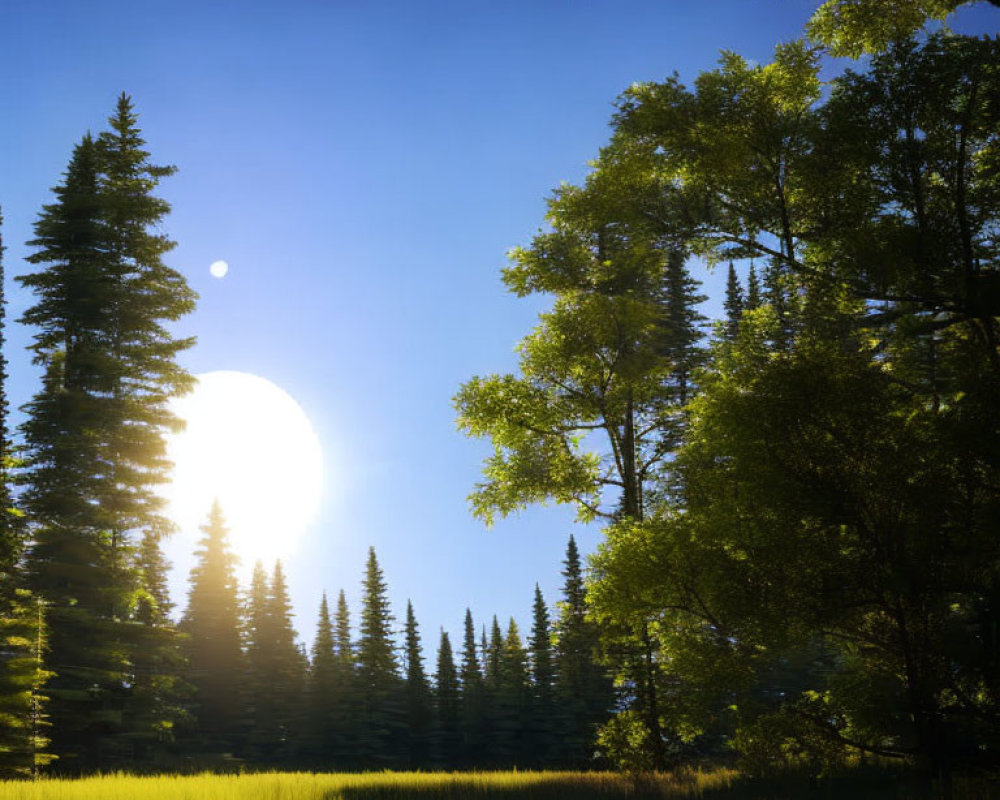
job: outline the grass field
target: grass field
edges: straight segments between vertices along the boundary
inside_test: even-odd
[[[130,800],[137,798],[164,800],[411,800],[482,798],[541,800],[611,800],[615,798],[681,798],[702,796],[705,791],[724,789],[732,783],[736,774],[726,769],[709,773],[689,772],[658,776],[644,780],[640,785],[624,776],[611,773],[537,772],[450,773],[373,773],[351,774],[275,773],[232,775],[160,776],[146,777],[111,775],[72,780],[44,779],[34,782],[12,782],[0,784],[0,800]]]
[[[389,772],[352,774],[306,773],[272,773],[227,775],[155,776],[143,777],[120,774],[74,779],[44,779],[34,782],[0,782],[0,800],[255,800],[499,800],[653,800],[657,798],[705,798],[709,800],[796,800],[803,798],[866,800],[909,800],[940,797],[931,785],[918,786],[890,773],[828,781],[818,784],[791,776],[771,782],[746,782],[733,770],[719,769],[707,772],[689,771],[648,776],[638,781],[616,773],[544,772],[422,773]],[[990,800],[1000,797],[1000,781],[958,781],[951,800]]]

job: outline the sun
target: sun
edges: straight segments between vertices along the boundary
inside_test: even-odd
[[[168,453],[174,464],[173,480],[165,489],[169,515],[186,536],[198,537],[198,528],[205,520],[214,498],[219,498],[230,533],[230,543],[245,572],[258,558],[266,563],[289,556],[319,511],[322,490],[323,462],[320,444],[308,418],[295,399],[273,383],[254,374],[232,371],[217,371],[198,375],[196,387],[190,394],[171,402],[172,411],[186,422],[186,429],[168,439]]]

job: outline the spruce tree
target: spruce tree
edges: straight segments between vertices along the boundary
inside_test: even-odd
[[[527,733],[529,713],[529,687],[528,656],[523,644],[516,621],[510,618],[506,635],[501,646],[499,683],[495,705],[494,730],[494,751],[502,766],[523,766],[531,759],[530,742]]]
[[[458,759],[459,743],[458,727],[459,723],[459,690],[458,677],[448,634],[442,628],[437,656],[437,666],[435,676],[435,696],[437,715],[437,727],[435,740],[436,760],[443,767],[453,767]]]
[[[407,602],[405,630],[407,725],[408,733],[408,765],[413,769],[427,765],[430,756],[431,728],[433,714],[431,689],[424,669],[422,649],[418,627],[411,603]]]
[[[549,613],[539,586],[536,584],[533,605],[533,621],[529,645],[529,657],[531,680],[531,697],[529,721],[532,760],[540,766],[551,762],[559,735],[556,725],[557,709],[555,701],[554,668],[551,640],[551,629]]]
[[[292,609],[280,559],[275,564],[270,583],[258,650],[261,665],[264,691],[256,700],[258,732],[265,732],[268,743],[266,752],[257,755],[273,763],[290,763],[298,754],[300,739],[299,733],[304,728],[302,703],[306,686],[306,658],[296,644],[296,633],[292,624]]]
[[[556,695],[567,728],[562,736],[563,750],[561,760],[572,765],[583,765],[593,751],[596,726],[608,718],[614,700],[612,683],[599,663],[599,633],[595,625],[586,618],[586,593],[579,553],[574,537],[570,535],[562,574],[564,578],[563,599],[559,605],[559,614],[556,624]]]
[[[228,531],[220,504],[215,500],[211,508],[206,522],[201,529],[203,536],[195,553],[197,560],[191,571],[187,606],[180,628],[188,636],[185,649],[189,664],[186,678],[195,688],[194,711],[201,740],[199,747],[217,751],[232,751],[237,744],[242,718],[242,678],[244,670],[240,636],[240,608],[235,570],[237,559],[229,550]]]
[[[53,747],[74,768],[109,767],[132,759],[136,737],[160,735],[173,719],[154,719],[127,708],[136,695],[136,656],[147,645],[133,599],[143,588],[135,557],[137,531],[165,534],[171,527],[161,513],[163,501],[154,488],[167,479],[164,434],[178,425],[166,406],[170,398],[190,389],[191,379],[175,359],[193,341],[174,339],[164,326],[193,309],[194,296],[181,275],[162,262],[174,243],[157,231],[170,206],[152,194],[160,179],[174,170],[150,163],[129,98],[121,96],[107,132],[95,140],[88,136],[77,146],[53,204],[45,206],[35,225],[34,252],[27,261],[45,268],[18,280],[38,298],[21,320],[39,329],[30,348],[44,375],[42,388],[26,408],[29,416],[23,426],[29,487],[23,497],[31,515],[33,544],[29,556],[29,581],[49,607],[50,664],[57,674],[52,686]]]
[[[461,740],[461,762],[463,767],[471,767],[480,764],[485,757],[486,737],[486,696],[482,670],[477,652],[474,623],[471,610],[467,608],[464,623],[464,633],[460,675],[460,710],[459,721]]]
[[[18,569],[23,553],[24,524],[13,498],[12,477],[14,462],[8,430],[7,365],[4,349],[6,333],[5,275],[3,265],[2,214],[0,210],[0,720],[0,778],[21,778],[37,775],[38,769],[51,761],[52,757],[47,751],[47,719],[43,687],[50,674],[44,669],[45,639],[43,604],[24,587]]]
[[[354,768],[356,761],[356,744],[358,728],[358,701],[356,663],[353,646],[351,640],[349,611],[344,592],[339,590],[333,626],[337,688],[333,711],[335,725],[338,732],[338,745],[332,762],[343,768]]]
[[[369,551],[364,580],[359,640],[357,651],[357,685],[359,707],[358,754],[361,763],[367,766],[386,766],[399,760],[405,722],[397,660],[392,639],[392,616],[387,594],[387,587],[373,547]]]
[[[308,728],[304,749],[311,762],[318,765],[329,762],[338,745],[334,708],[338,689],[337,672],[337,656],[335,650],[333,627],[325,591],[320,602],[316,634],[311,650],[308,692],[307,696],[308,708],[307,718]]]
[[[762,300],[760,283],[756,271],[755,265],[751,261],[747,281],[747,289],[745,305],[745,310],[752,311],[760,307]]]
[[[733,263],[729,262],[724,304],[724,308],[726,315],[725,335],[727,339],[734,340],[736,337],[742,312],[747,305],[744,299],[742,289]]]

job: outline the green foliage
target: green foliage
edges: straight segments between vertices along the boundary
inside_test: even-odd
[[[155,487],[166,479],[168,466],[163,435],[179,425],[167,408],[168,399],[189,389],[192,379],[174,360],[193,340],[175,340],[163,326],[193,309],[194,296],[179,273],[165,266],[161,258],[174,244],[158,230],[170,206],[152,194],[160,180],[174,169],[151,164],[129,98],[121,96],[108,130],[94,139],[87,135],[75,149],[54,203],[45,206],[35,225],[34,253],[26,260],[44,269],[17,279],[36,294],[36,303],[25,312],[21,321],[38,328],[30,349],[44,373],[42,389],[25,408],[28,416],[23,426],[27,487],[22,496],[31,522],[32,547],[28,555],[29,584],[49,607],[49,666],[57,673],[50,684],[53,745],[68,768],[106,767],[132,759],[144,742],[159,739],[180,713],[165,700],[176,680],[160,671],[177,667],[177,640],[166,626],[157,624],[150,601],[159,592],[148,553],[137,559],[135,538],[141,533],[157,540],[170,529]]]
[[[858,58],[866,53],[870,54],[884,51],[892,44],[909,37],[920,29],[929,21],[943,21],[959,7],[977,0],[827,0],[814,13],[807,26],[807,31],[810,38],[824,45],[835,56]],[[989,0],[994,5],[999,5],[995,0]]]
[[[243,715],[242,709],[243,693],[242,679],[245,671],[240,636],[241,624],[237,582],[235,572],[236,559],[229,550],[228,533],[221,507],[216,500],[202,529],[203,536],[196,551],[197,563],[191,571],[187,606],[180,628],[187,636],[184,649],[188,659],[187,678],[196,691],[194,712],[202,739],[201,746],[231,752],[235,749]]]

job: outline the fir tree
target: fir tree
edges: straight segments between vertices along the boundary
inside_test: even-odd
[[[355,766],[358,717],[358,706],[356,664],[351,638],[349,610],[344,592],[339,590],[333,631],[336,660],[336,676],[337,688],[333,711],[335,725],[339,735],[339,742],[334,757],[334,763],[342,767],[349,768]]]
[[[45,751],[47,746],[44,684],[51,675],[44,668],[45,634],[42,602],[23,587],[17,569],[22,557],[24,527],[13,498],[11,469],[15,466],[8,431],[7,366],[5,353],[6,327],[5,276],[3,267],[2,212],[0,212],[0,721],[0,778],[36,776],[38,769],[51,761],[53,757]]]
[[[418,627],[413,611],[412,604],[408,601],[407,606],[405,630],[407,722],[408,732],[408,763],[411,768],[417,768],[426,765],[430,755],[431,727],[433,712],[431,691],[424,668],[422,651]]]
[[[31,349],[44,374],[42,389],[26,407],[29,417],[23,426],[30,487],[24,496],[33,524],[29,574],[32,587],[45,599],[49,614],[50,662],[57,674],[52,690],[53,744],[58,753],[75,757],[74,766],[107,767],[131,758],[136,737],[160,735],[171,719],[152,719],[127,707],[135,694],[135,658],[147,644],[132,599],[143,587],[134,556],[136,531],[162,535],[171,527],[161,513],[163,501],[154,488],[168,476],[163,435],[178,424],[167,408],[168,398],[188,390],[192,379],[174,360],[193,341],[173,339],[163,326],[193,309],[194,296],[179,273],[165,266],[161,258],[174,244],[157,230],[170,207],[152,194],[159,180],[174,170],[150,163],[129,98],[121,96],[109,130],[94,140],[86,136],[75,150],[54,204],[45,206],[35,226],[34,252],[27,260],[46,269],[18,279],[38,297],[21,319],[38,328]],[[144,731],[126,729],[127,724],[143,725]]]
[[[237,558],[229,550],[228,533],[221,507],[216,499],[211,507],[207,521],[201,528],[203,535],[195,552],[197,560],[191,571],[187,606],[180,628],[188,637],[185,649],[189,664],[187,674],[188,681],[195,687],[194,708],[202,740],[200,747],[231,752],[236,745],[241,722],[242,680],[244,668],[240,637],[240,610],[235,570]]]
[[[613,704],[612,684],[598,660],[599,634],[595,625],[586,618],[586,593],[579,552],[572,534],[568,542],[563,573],[564,581],[563,596],[556,625],[556,696],[566,723],[562,760],[570,764],[584,764],[593,751],[596,726],[606,720]]]
[[[516,620],[510,618],[501,649],[499,686],[495,703],[494,730],[494,750],[503,766],[523,766],[531,760],[531,743],[526,735],[530,711],[528,656],[522,642]]]
[[[359,711],[358,754],[361,762],[367,765],[386,765],[399,759],[404,724],[400,681],[392,637],[392,617],[387,594],[387,588],[374,549],[370,547],[364,579],[359,641],[357,651],[357,678]]]
[[[308,739],[306,750],[312,761],[318,764],[328,763],[337,748],[338,742],[335,711],[336,695],[343,688],[338,685],[338,668],[333,629],[325,591],[319,607],[317,629],[311,652],[308,699]]]
[[[459,721],[459,689],[458,678],[448,634],[442,628],[437,657],[437,667],[435,675],[435,697],[437,713],[437,726],[436,737],[437,762],[444,767],[453,766],[457,761],[459,745],[458,725]]]
[[[464,623],[464,633],[460,677],[460,709],[459,722],[461,738],[461,761],[463,766],[468,767],[478,765],[485,758],[486,736],[486,697],[482,670],[477,653],[474,624],[471,610],[467,608]]]
[[[747,280],[747,289],[745,305],[745,310],[752,311],[760,307],[762,300],[760,283],[756,272],[755,265],[751,262]]]
[[[531,679],[531,699],[529,719],[532,757],[536,763],[547,764],[552,757],[559,733],[555,726],[556,714],[554,674],[549,613],[540,589],[536,583],[533,605],[533,621],[529,646],[529,656]]]
[[[734,340],[736,337],[742,312],[748,306],[744,300],[743,293],[737,274],[732,262],[729,261],[727,283],[725,293],[724,308],[726,315],[726,323],[725,330],[727,339]]]

